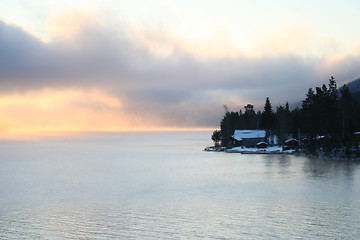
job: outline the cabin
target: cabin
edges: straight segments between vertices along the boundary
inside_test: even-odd
[[[307,137],[305,137],[301,139],[301,143],[302,145],[306,145],[310,143],[310,139]]]
[[[315,139],[317,144],[320,144],[318,145],[323,146],[329,139],[329,137],[321,135],[319,137],[318,135]]]
[[[253,147],[257,146],[257,143],[262,142],[266,142],[266,131],[264,130],[235,130],[233,135],[232,137],[234,146],[238,146]]]
[[[265,142],[258,142],[256,146],[257,146],[258,149],[263,149],[267,148],[267,145],[269,145]]]
[[[354,135],[355,135],[355,139],[358,141],[360,141],[360,132],[355,132]]]
[[[298,148],[299,144],[299,141],[293,138],[291,138],[285,141],[284,151],[285,150],[295,149]]]

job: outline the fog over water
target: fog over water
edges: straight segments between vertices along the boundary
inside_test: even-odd
[[[212,144],[210,140],[211,132],[168,132],[85,134],[74,136],[46,137],[30,140],[0,142],[0,239],[192,239],[359,239],[360,233],[360,166],[359,162],[335,161],[324,159],[311,159],[302,156],[284,155],[249,155],[209,152],[201,150]]]

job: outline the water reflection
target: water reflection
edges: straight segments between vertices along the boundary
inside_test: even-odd
[[[345,160],[341,161],[331,159],[323,158],[304,158],[304,165],[303,170],[309,177],[316,178],[322,177],[329,178],[340,178],[345,177],[349,180],[353,181],[354,172],[360,167],[360,162],[354,161],[349,161]]]
[[[0,147],[0,239],[169,239],[332,239],[357,239],[360,234],[360,165],[356,162],[338,162],[325,159],[310,159],[303,156],[283,155],[250,155],[201,152],[206,144],[200,139],[206,139],[211,134],[204,133],[182,134],[129,134],[84,138],[18,143],[9,143]]]
[[[266,168],[265,174],[270,178],[286,179],[287,178],[297,178],[299,173],[298,169],[299,165],[299,161],[295,156],[282,154],[281,155],[275,154],[274,155],[270,154],[271,155],[264,155],[263,157]]]

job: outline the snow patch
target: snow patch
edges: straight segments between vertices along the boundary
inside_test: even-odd
[[[271,146],[273,147],[263,148],[262,149],[256,148],[238,147],[236,147],[226,150],[226,152],[230,153],[234,153],[253,154],[266,154],[285,153],[292,153],[296,150],[282,150],[284,149],[280,146]]]

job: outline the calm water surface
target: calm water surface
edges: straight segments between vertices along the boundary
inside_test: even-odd
[[[151,133],[84,134],[79,136],[48,137],[24,141],[0,141],[0,239],[360,239],[360,164],[356,162],[336,162],[324,159],[310,159],[305,157],[282,155],[248,155],[208,152],[202,152],[203,148],[210,145],[209,139],[212,132],[163,132]]]

